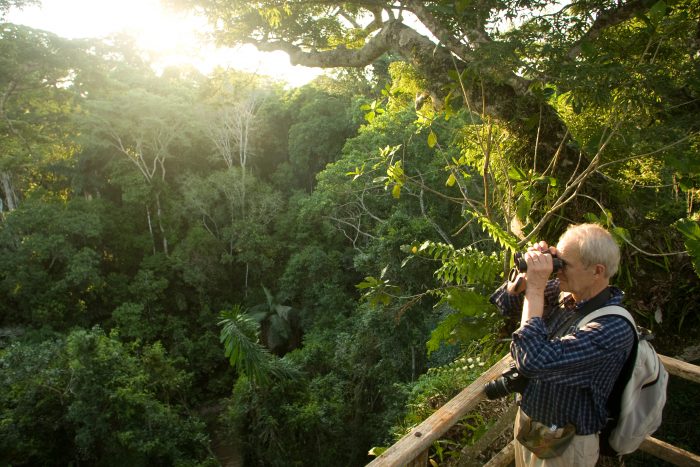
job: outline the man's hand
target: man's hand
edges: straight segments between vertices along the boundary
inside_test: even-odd
[[[543,291],[546,284],[553,271],[552,253],[545,242],[539,242],[539,244],[529,248],[527,252],[523,255],[527,265],[527,274],[528,290],[534,289]]]
[[[527,252],[523,255],[527,265],[527,287],[525,293],[525,299],[521,321],[521,325],[531,318],[536,317],[542,317],[544,310],[544,292],[547,282],[553,271],[553,265],[552,254],[556,254],[556,248],[548,246],[546,242],[542,241],[537,244],[529,248]]]

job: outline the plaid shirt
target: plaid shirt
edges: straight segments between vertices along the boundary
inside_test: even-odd
[[[544,316],[531,318],[514,333],[511,345],[511,353],[520,372],[530,380],[522,395],[521,408],[532,419],[548,425],[564,426],[571,422],[576,428],[577,435],[597,434],[606,423],[607,414],[606,403],[615,381],[631,350],[634,340],[633,332],[626,320],[618,316],[603,316],[587,324],[584,330],[577,330],[575,323],[562,338],[551,337],[560,325],[580,309],[585,302],[576,303],[570,294],[560,300],[559,279],[552,279],[546,285]],[[504,315],[522,311],[524,294],[510,295],[503,284],[491,297],[490,301],[497,306]],[[619,305],[623,298],[623,291],[611,286],[611,295],[605,305]]]

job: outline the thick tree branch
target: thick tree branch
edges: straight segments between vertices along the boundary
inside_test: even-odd
[[[405,4],[407,9],[413,13],[431,32],[435,37],[448,47],[451,51],[464,60],[468,60],[471,49],[455,39],[453,33],[444,27],[439,20],[435,18],[432,14],[426,7],[424,2],[413,0],[408,0]],[[492,40],[483,28],[473,28],[466,32],[468,41],[473,47],[492,42]]]
[[[305,50],[299,46],[283,40],[269,41],[259,41],[248,38],[248,42],[256,46],[260,51],[274,51],[281,50],[289,54],[291,63],[295,65],[300,65],[310,67],[331,68],[342,67],[363,67],[369,65],[386,52],[393,51],[405,56],[410,54],[410,47],[419,47],[421,50],[434,45],[429,39],[397,21],[389,21],[383,26],[374,37],[370,38],[363,47],[355,49],[349,49],[344,46],[340,46],[334,49],[321,51],[315,50]]]

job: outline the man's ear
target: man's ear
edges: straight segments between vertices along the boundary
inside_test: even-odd
[[[602,277],[607,277],[606,274],[606,267],[602,264],[596,264],[595,267],[595,275],[599,275]]]

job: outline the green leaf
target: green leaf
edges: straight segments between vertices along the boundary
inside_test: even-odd
[[[664,16],[665,16],[667,7],[666,3],[662,0],[660,0],[651,7],[648,12],[651,23],[655,26],[659,24]]]
[[[628,230],[622,227],[616,227],[611,230],[612,237],[618,239],[619,244],[626,242],[631,242],[631,238],[630,234]]]
[[[518,247],[517,239],[487,218],[477,213],[472,213],[477,219],[482,226],[483,230],[487,232],[497,243],[504,247],[508,248],[512,251],[517,251]]]
[[[282,305],[277,305],[276,304],[275,309],[278,315],[284,319],[284,320],[289,321],[291,313],[294,309],[290,306]]]
[[[220,341],[224,344],[225,354],[231,365],[239,371],[258,383],[263,384],[268,381],[271,374],[271,366],[274,358],[269,351],[260,345],[257,341],[258,324],[243,312],[240,306],[236,305],[232,309],[221,312],[219,324],[222,328],[220,332]]]
[[[595,55],[596,50],[595,47],[592,42],[588,41],[589,40],[585,40],[581,42],[581,49],[584,55],[589,56],[589,57]]]
[[[451,173],[448,178],[446,182],[446,186],[450,187],[454,186],[456,182],[456,178],[454,174],[455,173]]]
[[[268,315],[268,310],[261,309],[257,310],[249,309],[246,313],[247,316],[259,323],[260,323],[266,319]]]
[[[392,191],[392,195],[395,199],[399,199],[400,198],[401,190],[401,186],[397,184],[393,187]]]
[[[388,270],[389,266],[387,265],[381,270],[380,277],[382,279],[384,278]]]
[[[513,166],[511,166],[508,170],[508,175],[511,180],[518,181],[523,181],[527,180],[527,174],[521,169],[517,167]]]
[[[367,276],[364,280],[355,286],[356,288],[361,290],[370,288],[375,287],[380,283],[377,279],[371,276]]]
[[[532,206],[532,195],[529,190],[525,190],[518,198],[516,204],[516,215],[518,219],[524,223],[527,219],[530,213]]]
[[[593,213],[588,212],[583,215],[584,219],[590,223],[593,223],[602,224],[602,222],[598,217],[598,216]]]
[[[471,290],[467,290],[454,288],[450,290],[444,300],[453,308],[459,311],[464,315],[473,317],[488,310],[489,306],[488,300],[483,296]]]
[[[429,354],[439,349],[442,344],[461,344],[465,345],[472,341],[479,339],[488,334],[491,324],[489,321],[491,315],[487,313],[475,313],[474,317],[462,311],[456,310],[441,321],[435,329],[431,332],[431,336],[426,345],[427,350]]]
[[[386,447],[373,447],[368,451],[368,455],[373,456],[379,456],[385,452],[388,448]]]
[[[674,224],[675,228],[685,237],[685,245],[691,258],[693,266],[697,275],[700,276],[700,226],[697,221],[690,219],[681,219]]]
[[[428,136],[427,142],[429,147],[432,148],[437,144],[437,135],[431,130]]]

